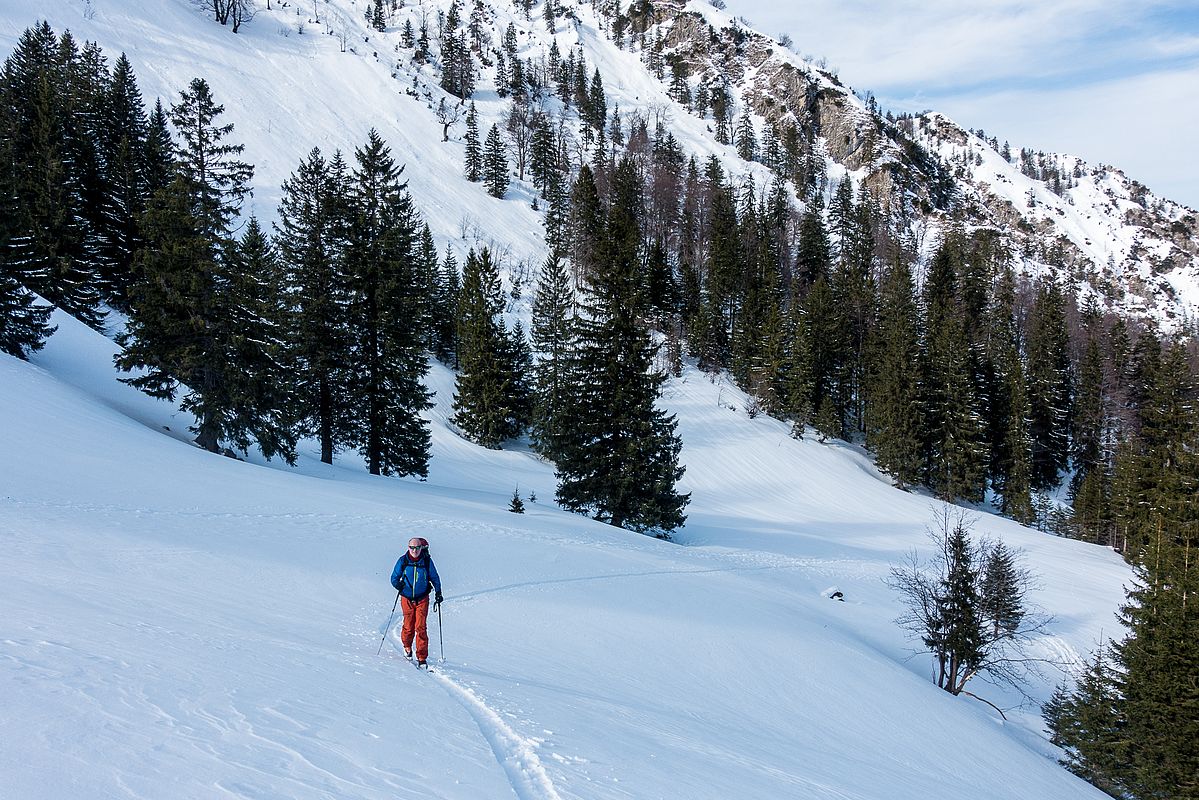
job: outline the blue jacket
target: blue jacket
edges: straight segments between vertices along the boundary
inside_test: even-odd
[[[439,596],[441,593],[441,584],[435,565],[427,552],[414,560],[407,551],[397,562],[391,577],[391,583],[403,596],[415,601],[426,597],[433,588]]]

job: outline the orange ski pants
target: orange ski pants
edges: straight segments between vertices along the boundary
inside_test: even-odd
[[[401,641],[405,650],[412,650],[414,639],[416,656],[419,661],[427,661],[429,646],[429,641],[427,629],[427,620],[429,609],[429,596],[428,595],[416,601],[401,596],[401,604],[403,616],[403,623],[401,631]]]

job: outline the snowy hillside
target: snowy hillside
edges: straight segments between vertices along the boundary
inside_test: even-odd
[[[463,181],[465,123],[451,125],[446,143],[433,111],[440,101],[458,102],[439,87],[436,64],[419,62],[402,44],[404,24],[427,25],[433,37],[450,1],[395,5],[383,33],[369,28],[360,0],[255,3],[256,15],[235,35],[210,19],[204,4],[190,0],[34,0],[0,11],[0,46],[10,52],[22,30],[42,19],[82,40],[96,41],[111,58],[126,51],[149,105],[157,97],[170,105],[193,77],[205,77],[255,168],[255,197],[245,208],[266,222],[275,219],[280,185],[314,146],[351,153],[375,126],[406,168],[412,194],[442,248],[450,243],[460,253],[482,244],[493,245],[503,271],[525,279],[544,257],[542,213],[531,208],[537,193],[528,182],[513,182],[504,201],[489,198],[481,185]],[[704,1],[663,0],[655,5],[644,40],[658,39],[665,55],[685,61],[693,89],[702,81],[725,83],[734,108],[749,108],[759,137],[773,121],[808,120],[825,157],[826,193],[847,174],[877,194],[884,206],[915,200],[925,215],[914,221],[913,236],[931,248],[944,209],[964,210],[970,223],[1002,229],[1028,273],[1051,271],[1104,307],[1153,318],[1169,330],[1192,327],[1199,316],[1199,221],[1194,210],[1157,196],[1115,167],[1090,165],[1063,154],[1037,154],[1035,166],[1000,157],[997,146],[936,113],[890,121],[836,78]],[[503,32],[512,25],[520,59],[543,60],[554,43],[562,54],[577,50],[603,76],[608,108],[667,125],[686,153],[702,161],[715,154],[736,183],[752,176],[760,189],[772,180],[763,164],[738,159],[736,147],[716,143],[711,116],[703,119],[672,98],[667,78],[656,78],[647,67],[646,45],[627,35],[619,47],[591,4],[559,3],[562,16],[551,29],[540,15],[540,5],[526,16],[519,2],[486,3],[482,34],[489,47],[499,47]],[[484,63],[475,95],[481,132],[502,124],[511,102],[494,90],[497,65]],[[564,111],[557,99],[548,99],[549,112]],[[1065,179],[1058,187],[1045,171]]]
[[[1031,177],[1003,158],[992,143],[962,129],[941,115],[927,114],[911,125],[918,138],[956,168],[976,221],[1004,228],[1015,226],[1043,245],[1023,254],[1026,270],[1049,270],[1055,248],[1065,276],[1101,306],[1156,319],[1167,329],[1194,328],[1199,312],[1199,231],[1194,210],[1157,196],[1115,167],[1093,166],[1068,155],[1048,154],[1043,161],[1051,175],[1047,181]]]
[[[1008,713],[939,690],[894,621],[902,609],[883,579],[914,547],[924,550],[936,507],[926,495],[896,491],[853,447],[792,439],[784,423],[745,413],[750,402],[735,388],[690,367],[666,384],[663,404],[679,418],[688,520],[670,544],[556,510],[553,469],[526,450],[486,451],[462,440],[448,424],[454,377],[437,363],[431,370],[433,454],[427,481],[370,478],[351,454],[324,466],[313,442],[302,443],[298,466],[215,457],[190,445],[189,417],[116,381],[113,342],[58,313],[58,331],[30,364],[0,355],[0,652],[0,800],[79,798],[637,798],[1103,798],[1056,764],[1035,709],[1007,690],[978,681],[971,689]],[[130,58],[146,100],[172,103],[193,76],[206,78],[256,172],[250,212],[273,220],[281,184],[313,146],[350,153],[375,126],[403,164],[413,198],[443,248],[494,247],[511,284],[544,258],[543,229],[531,187],[515,181],[503,201],[462,179],[462,125],[444,143],[432,110],[443,96],[432,73],[396,56],[402,19],[435,14],[435,4],[408,4],[385,33],[369,31],[356,1],[272,2],[236,35],[212,22],[193,0],[32,0],[0,9],[0,45],[7,53],[37,19]],[[1035,532],[981,513],[974,529],[1023,550],[1041,581],[1032,601],[1056,616],[1035,654],[1070,662],[1117,628],[1114,615],[1130,572],[1112,551]],[[586,4],[552,31],[501,1],[493,25],[516,27],[522,55],[579,46],[604,75],[609,107],[668,115],[679,142],[700,159],[714,153],[735,174],[762,173],[671,100],[635,54],[612,45]],[[399,656],[387,577],[409,535],[428,537],[445,583],[446,604],[432,631],[436,673],[420,674]],[[486,87],[475,95],[482,130],[499,121],[508,103]],[[686,6],[717,26],[730,20],[703,2]],[[867,176],[866,167],[832,160],[829,174]],[[1048,673],[1028,689],[1044,700],[1060,676]],[[506,511],[516,489],[529,501],[523,517]],[[1076,238],[1098,240],[1094,225],[1077,221]],[[1191,299],[1185,272],[1178,272],[1177,295]],[[525,315],[528,293],[511,310]]]
[[[434,375],[442,406],[432,411],[434,454],[428,482],[372,478],[353,466],[327,467],[307,452],[295,471],[217,457],[170,438],[183,422],[171,409],[118,384],[108,369],[112,343],[59,314],[60,330],[32,364],[0,358],[0,414],[6,458],[0,470],[0,698],[3,798],[133,797],[380,798],[890,798],[1078,798],[1103,796],[1056,765],[1033,709],[1011,710],[1017,699],[981,682],[974,692],[1009,709],[1006,723],[987,705],[938,690],[893,623],[900,608],[882,579],[911,547],[927,548],[922,530],[933,514],[927,498],[894,490],[854,451],[790,438],[781,422],[745,416],[742,395],[690,369],[668,386],[667,405],[680,415],[691,517],[674,545],[554,510],[552,470],[527,453],[487,451],[462,442],[444,423],[450,376]],[[1111,551],[1036,533],[984,515],[976,529],[1025,550],[1044,587],[1032,599],[1058,617],[1038,653],[1072,658],[1112,629],[1127,569]],[[437,672],[423,675],[400,658],[394,631],[376,657],[394,595],[386,581],[400,547],[413,533],[428,537],[445,582],[444,650],[432,630]],[[515,486],[539,498],[522,517],[505,510]],[[1032,691],[1045,698],[1053,676]]]

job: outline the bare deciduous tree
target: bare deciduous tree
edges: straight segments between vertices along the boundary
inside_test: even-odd
[[[210,0],[215,20],[223,25],[230,25],[234,33],[238,32],[242,24],[251,20],[256,12],[254,0]]]
[[[542,112],[532,112],[525,103],[514,101],[505,122],[505,136],[516,164],[519,179],[524,181],[524,175],[528,160],[529,152],[537,122],[536,116]]]
[[[443,142],[449,142],[449,129],[461,119],[463,114],[463,100],[456,103],[447,104],[445,98],[441,98],[435,112],[436,119],[443,125]]]

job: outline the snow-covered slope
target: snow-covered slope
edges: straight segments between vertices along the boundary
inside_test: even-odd
[[[0,413],[5,459],[0,468],[0,723],[4,798],[529,798],[1002,798],[1102,796],[1055,764],[1033,709],[1010,711],[1008,723],[983,704],[939,691],[893,624],[899,604],[882,579],[910,548],[927,546],[921,531],[933,516],[929,499],[891,489],[858,452],[790,438],[783,424],[743,413],[743,396],[691,369],[669,384],[665,403],[680,416],[692,516],[674,544],[604,526],[552,508],[553,472],[529,453],[486,451],[464,443],[444,423],[450,376],[432,375],[443,406],[433,410],[434,457],[428,482],[371,478],[351,463],[329,468],[306,452],[295,470],[213,456],[167,436],[183,423],[169,406],[148,401],[107,373],[112,344],[60,314],[60,330],[33,364],[0,357]],[[984,515],[976,529],[1025,550],[1044,587],[1032,599],[1058,616],[1039,652],[1070,658],[1110,631],[1127,569],[1111,551],[1039,534]],[[439,672],[423,675],[399,658],[394,630],[377,656],[394,596],[386,580],[401,546],[414,533],[431,539],[448,598],[432,644]],[[522,517],[505,511],[515,485],[539,498]],[[975,692],[1008,708],[1016,699],[980,682]],[[1052,676],[1032,692],[1046,697]]]
[[[204,4],[191,0],[32,0],[0,9],[0,52],[11,51],[21,31],[40,19],[101,45],[110,57],[126,51],[148,101],[174,102],[192,77],[204,77],[236,126],[233,139],[246,143],[245,158],[256,166],[255,197],[245,208],[267,222],[275,217],[280,185],[313,146],[350,155],[375,126],[406,168],[412,194],[442,247],[450,243],[460,254],[483,243],[494,247],[502,271],[526,280],[544,258],[541,214],[531,207],[536,193],[529,183],[514,181],[505,200],[489,199],[481,185],[462,181],[464,124],[459,120],[444,143],[433,110],[441,100],[457,102],[439,88],[435,64],[418,62],[402,43],[402,26],[426,21],[433,39],[450,0],[396,5],[384,33],[367,26],[362,0],[253,3],[258,12],[236,35],[211,20]],[[1115,167],[1089,165],[1065,154],[1036,154],[1036,169],[998,155],[997,145],[935,113],[891,121],[830,74],[701,0],[657,0],[646,24],[645,42],[661,40],[662,56],[685,61],[693,90],[702,81],[726,85],[736,114],[749,107],[760,138],[769,122],[798,120],[816,134],[816,149],[825,155],[826,192],[847,174],[876,194],[885,208],[914,201],[913,238],[931,248],[943,212],[963,213],[971,223],[1003,230],[1026,273],[1050,272],[1112,310],[1154,319],[1168,330],[1192,330],[1199,316],[1199,221],[1194,210],[1159,197]],[[715,154],[736,183],[752,176],[760,188],[772,179],[764,165],[739,160],[734,147],[715,142],[711,113],[703,120],[670,97],[667,78],[657,79],[646,66],[648,46],[626,33],[619,47],[592,5],[565,0],[557,4],[567,13],[550,29],[537,6],[528,17],[513,0],[485,3],[481,29],[489,47],[498,47],[509,24],[514,28],[520,59],[546,59],[554,42],[561,53],[580,52],[603,77],[608,109],[667,126],[687,153],[702,161]],[[475,96],[481,133],[503,123],[511,102],[494,92],[495,65],[484,65]],[[1042,171],[1044,167],[1064,178],[1060,190]],[[546,111],[562,113],[561,103],[547,97]],[[474,6],[462,3],[464,24]]]
[[[486,451],[460,440],[447,425],[453,377],[434,364],[433,456],[428,482],[369,478],[349,453],[334,467],[320,464],[308,442],[295,469],[210,456],[187,444],[187,417],[116,382],[111,342],[59,315],[59,330],[31,365],[0,355],[0,635],[0,798],[598,798],[1095,798],[1103,796],[1056,766],[1033,708],[1011,711],[1006,723],[984,704],[940,692],[893,622],[900,607],[882,579],[923,537],[934,511],[929,498],[892,490],[858,451],[789,437],[786,426],[761,415],[750,419],[741,393],[692,369],[668,384],[664,404],[679,415],[690,517],[672,545],[555,510],[553,470],[525,451]],[[367,36],[359,2],[272,3],[235,37],[189,0],[30,0],[0,9],[0,45],[6,52],[37,18],[130,57],[146,97],[171,102],[193,76],[206,77],[257,170],[252,211],[271,220],[282,181],[311,148],[353,150],[375,126],[391,145],[440,246],[496,245],[510,274],[543,258],[541,223],[519,183],[502,202],[461,180],[461,129],[445,144],[429,109],[440,96],[429,73],[415,74],[394,56],[398,31]],[[1039,652],[1069,659],[1111,632],[1127,569],[1112,552],[1040,534],[982,515],[975,528],[1024,549],[1043,583],[1034,600],[1058,617]],[[443,666],[434,676],[418,673],[397,657],[387,577],[403,543],[412,533],[428,537],[446,583]],[[698,120],[676,111],[636,57],[610,44],[585,6],[554,32],[564,50],[579,41],[604,74],[610,105],[663,109],[687,148],[737,163]],[[549,45],[545,26],[499,6],[495,24],[515,23],[526,55]],[[484,130],[499,119],[506,102],[486,90],[476,96]],[[538,498],[521,517],[505,510],[517,488]],[[1018,698],[980,683],[977,693],[1010,710]],[[1056,676],[1030,687],[1045,698]]]

